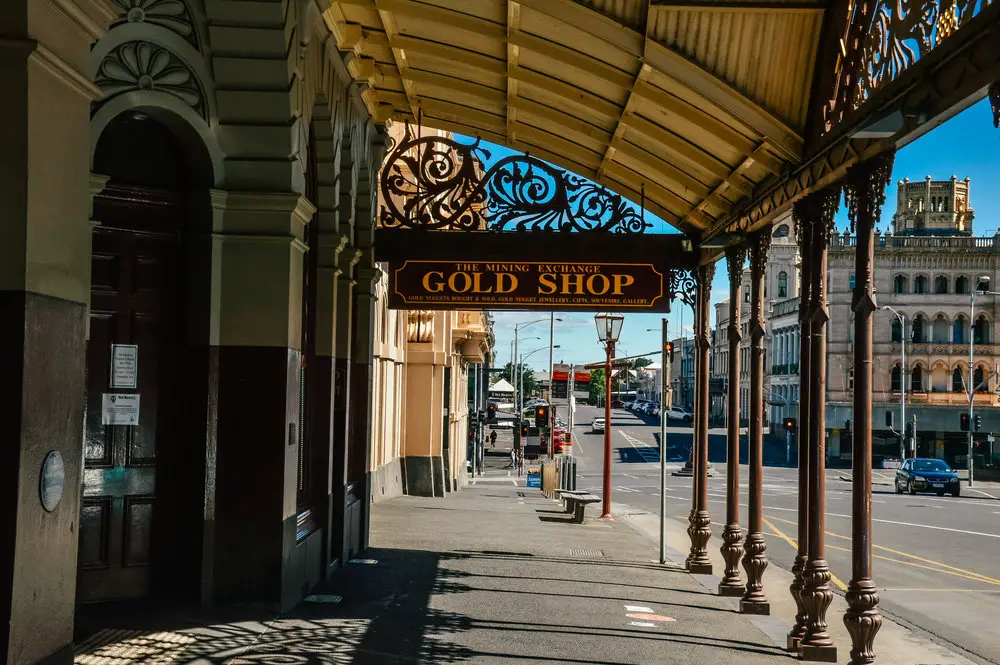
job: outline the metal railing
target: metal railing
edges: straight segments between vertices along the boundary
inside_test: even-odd
[[[771,372],[772,375],[794,375],[799,373],[799,367],[798,363],[772,365]]]
[[[772,316],[780,316],[795,313],[799,311],[800,297],[795,297],[775,302],[772,309]]]

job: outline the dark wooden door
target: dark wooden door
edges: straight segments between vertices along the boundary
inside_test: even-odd
[[[176,398],[177,347],[182,328],[179,322],[179,235],[163,228],[163,224],[150,224],[151,231],[134,222],[143,218],[143,205],[107,204],[99,227],[93,232],[92,283],[84,452],[85,464],[80,529],[78,600],[84,602],[142,597],[149,593],[157,498],[157,457],[161,447],[169,443]],[[139,393],[139,425],[102,425],[102,395],[106,393]],[[138,345],[136,389],[111,387],[112,344]],[[161,205],[156,216],[161,217],[165,209]]]

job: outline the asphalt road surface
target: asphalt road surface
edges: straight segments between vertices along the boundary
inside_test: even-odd
[[[963,488],[962,497],[896,494],[890,485],[873,486],[873,562],[875,583],[879,588],[883,613],[924,631],[980,662],[1000,664],[1000,490]],[[612,418],[612,500],[655,514],[660,512],[658,423],[625,410],[614,410]],[[797,523],[797,469],[765,467],[763,492],[768,554],[771,564],[790,570],[796,551]],[[851,576],[851,485],[840,478],[850,472],[836,469],[827,471],[826,500],[826,551],[837,592],[842,594]],[[580,488],[602,493],[603,434],[590,433],[590,421],[603,410],[585,407],[578,409],[574,437],[574,453],[579,459]],[[713,463],[716,475],[708,480],[709,508],[713,521],[713,536],[709,546],[718,549],[725,520],[726,466]],[[691,479],[667,476],[667,516],[686,521],[691,503]],[[670,434],[689,440],[690,427],[668,429],[668,473],[681,467],[680,457],[671,453]],[[741,525],[746,526],[747,467],[740,468]],[[891,482],[893,472],[876,470],[873,481]]]

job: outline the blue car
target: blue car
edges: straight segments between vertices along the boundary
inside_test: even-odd
[[[905,491],[912,495],[918,492],[934,492],[939,496],[943,496],[946,492],[955,497],[960,496],[960,483],[957,473],[943,460],[931,458],[913,458],[906,460],[897,471],[895,479],[895,489],[897,494],[901,494]]]

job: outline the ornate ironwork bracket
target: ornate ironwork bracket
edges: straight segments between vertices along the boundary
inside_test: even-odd
[[[695,270],[670,270],[668,278],[668,296],[671,301],[678,299],[683,303],[694,309],[697,301],[698,287]]]
[[[414,137],[408,124],[402,139],[393,146],[383,166],[380,183],[383,204],[380,214],[380,227],[387,228],[435,229],[469,231],[517,231],[642,233],[652,226],[645,218],[644,210],[636,208],[622,196],[572,173],[559,169],[529,154],[505,156],[484,171],[484,166],[492,157],[478,138],[471,144],[440,136]]]

